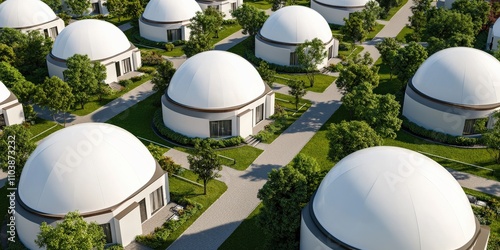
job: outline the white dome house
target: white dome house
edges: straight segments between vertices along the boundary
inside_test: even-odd
[[[118,243],[125,246],[134,240],[135,236],[142,234],[142,223],[150,218],[169,201],[168,177],[156,162],[147,149],[137,138],[125,130],[110,124],[100,123],[84,123],[65,128],[52,134],[41,142],[30,156],[21,173],[16,202],[16,219],[18,235],[23,244],[30,249],[38,249],[34,242],[39,231],[40,224],[44,221],[53,225],[59,221],[69,212],[78,210],[87,222],[95,222],[104,228],[107,243]]]
[[[456,249],[485,249],[489,235],[489,228],[481,226],[475,217],[470,204],[464,192],[452,175],[436,162],[420,153],[397,147],[380,146],[360,150],[347,156],[336,164],[323,180],[310,202],[302,211],[300,249],[358,249],[375,250],[398,249],[412,250],[423,249],[429,250]]]
[[[498,44],[500,40],[500,19],[497,19],[494,24],[490,27],[488,37],[487,44],[487,48],[485,49],[492,50],[497,50],[498,48]]]
[[[301,6],[289,6],[280,9],[272,14],[266,21],[260,31],[255,37],[255,56],[271,63],[288,66],[298,65],[298,59],[295,51],[298,46],[307,40],[310,41],[316,38],[320,39],[323,43],[327,51],[327,56],[324,60],[318,67],[324,67],[328,65],[328,60],[338,55],[338,50],[339,42],[333,37],[328,24],[322,16],[315,11],[309,8]]]
[[[50,76],[57,76],[64,80],[63,71],[67,69],[66,60],[70,57],[76,54],[87,55],[91,61],[98,61],[106,67],[107,77],[105,83],[118,82],[118,77],[136,70],[141,67],[141,59],[140,50],[131,44],[123,32],[118,28],[112,24],[105,21],[90,19],[86,19],[73,23],[64,29],[60,34],[55,41],[52,49],[47,58],[48,71]]]
[[[0,80],[0,127],[12,125],[17,124],[21,124],[25,121],[24,116],[23,107],[21,103],[19,103],[17,98]]]
[[[494,121],[490,117],[492,113],[500,108],[500,62],[488,53],[476,49],[463,47],[455,47],[442,50],[429,57],[419,68],[406,87],[403,109],[403,115],[411,121],[430,130],[457,136],[476,134],[474,126],[478,119],[488,119],[487,127],[491,127]]]
[[[179,40],[189,40],[190,29],[186,26],[190,24],[190,19],[196,15],[196,12],[202,12],[201,8],[195,0],[185,0],[181,1],[173,0],[151,0],[147,5],[139,21],[140,36],[153,41],[162,42],[173,42]]]
[[[243,58],[233,53],[222,51],[206,51],[198,54],[188,59],[175,73],[165,94],[162,98],[163,119],[165,126],[177,132],[187,136],[205,138],[210,137],[215,138],[237,136],[246,137],[253,134],[253,128],[259,123],[274,114],[274,93],[268,85],[264,83],[256,69]]]
[[[361,11],[364,9],[369,0],[311,0],[311,4],[310,7],[315,10],[319,13],[325,18],[328,23],[339,25],[344,25],[345,23],[344,18],[348,19],[350,13]]]
[[[231,12],[243,5],[243,0],[196,0],[202,10],[204,10],[210,7],[210,8],[214,8],[219,11],[223,13],[225,15],[224,19],[229,20],[227,19],[232,19]]]
[[[12,28],[17,29],[23,32],[27,32],[32,30],[36,30],[48,37],[55,39],[59,33],[64,29],[64,21],[58,17],[56,15],[52,9],[46,4],[40,0],[7,0],[0,4],[0,28]]]

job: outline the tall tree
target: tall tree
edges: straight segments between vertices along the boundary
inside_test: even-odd
[[[381,56],[382,60],[383,63],[389,68],[390,78],[392,81],[393,72],[395,65],[395,58],[397,54],[398,49],[402,46],[401,45],[396,39],[392,37],[387,37],[389,38],[385,38],[382,42],[376,44],[376,48],[377,48]]]
[[[87,223],[77,211],[74,212],[70,212],[66,214],[63,221],[59,223],[54,227],[44,222],[40,225],[40,231],[35,242],[40,248],[42,248],[57,250],[67,250],[90,249],[104,249],[105,241],[105,235],[101,226],[94,222]]]
[[[31,82],[26,80],[23,80],[16,82],[11,89],[11,90],[16,96],[21,103],[27,104],[31,102],[33,97],[33,95],[36,89],[36,86]]]
[[[381,8],[382,6],[384,13],[385,11],[385,15],[387,15],[390,9],[397,6],[401,4],[401,1],[399,0],[377,0],[380,6]]]
[[[378,69],[379,68],[374,66],[372,67],[362,64],[358,64],[349,62],[347,66],[342,69],[339,74],[339,77],[336,82],[337,87],[345,94],[353,90],[354,87],[362,84],[363,83],[368,83],[374,87],[378,86],[379,82]]]
[[[69,111],[74,102],[74,99],[72,91],[68,84],[59,78],[55,76],[50,78],[46,78],[42,85],[37,86],[36,93],[34,97],[36,103],[43,107],[48,108],[51,112],[54,121],[56,122],[55,115],[62,112],[65,113]],[[66,115],[64,114],[64,124],[66,124]]]
[[[300,80],[289,80],[286,84],[290,87],[289,94],[293,96],[294,98],[296,110],[298,110],[298,106],[300,99],[301,98],[306,94],[305,85],[304,81]]]
[[[475,34],[478,34],[481,29],[487,24],[489,17],[491,5],[489,2],[480,0],[457,0],[452,3],[452,7],[451,9],[463,14],[467,14],[471,17],[474,24],[474,28]]]
[[[198,175],[198,180],[203,180],[204,190],[204,194],[207,195],[207,183],[211,180],[221,176],[217,173],[222,170],[222,165],[217,155],[210,145],[209,141],[206,139],[200,142],[196,143],[195,147],[195,151],[193,155],[188,155],[188,161],[191,169],[194,173]]]
[[[109,14],[113,16],[118,18],[119,23],[120,22],[122,17],[124,17],[127,13],[127,2],[122,0],[107,0],[104,4],[108,10]]]
[[[272,4],[271,10],[273,11],[276,11],[281,8],[285,6],[287,1],[285,0],[268,0],[266,1]]]
[[[70,9],[70,13],[74,15],[79,17],[84,15],[91,7],[91,5],[90,0],[65,0],[65,2],[69,8]]]
[[[315,72],[317,71],[319,63],[320,65],[326,57],[326,50],[324,44],[319,38],[315,38],[310,41],[307,40],[303,43],[296,47],[296,51],[298,62],[302,68],[304,68],[311,87],[313,87],[314,83]]]
[[[266,82],[272,89],[275,79],[276,71],[270,68],[267,62],[263,60],[262,60],[257,68],[257,70],[261,77],[264,82]]]
[[[138,23],[137,22],[144,11],[144,7],[141,2],[140,0],[128,0],[123,2],[125,2],[125,9],[124,11],[126,16],[130,16],[134,23]]]
[[[92,63],[87,55],[83,55],[75,54],[75,55],[67,59],[67,69],[63,73],[65,80],[71,88],[76,102],[80,104],[82,109],[91,96],[95,94],[98,88],[99,82],[95,75],[94,64]]]
[[[344,18],[345,24],[341,29],[345,39],[352,42],[353,44],[359,41],[360,43],[364,41],[366,38],[368,33],[365,27],[364,14],[360,12],[355,12],[350,14],[348,19]]]
[[[239,8],[238,8],[231,13],[232,17],[235,18],[243,29],[242,34],[248,34],[252,36],[256,35],[259,31],[268,17],[265,12],[253,6],[253,5],[244,4]]]
[[[368,31],[373,31],[375,28],[377,24],[376,20],[379,18],[383,10],[375,0],[371,0],[366,3],[365,7],[362,11],[362,12],[364,19],[364,28]]]
[[[429,13],[429,18],[426,25],[424,34],[426,39],[433,37],[442,39],[446,41],[452,37],[458,34],[466,35],[471,37],[475,37],[475,30],[474,23],[471,16],[467,14],[464,14],[454,11],[439,9],[437,9]]]
[[[342,121],[341,123],[335,124],[331,124],[327,133],[327,137],[329,140],[330,150],[329,155],[335,162],[350,154],[358,150],[369,147],[382,145],[383,141],[377,133],[364,121],[349,121],[351,122]]]
[[[166,91],[173,76],[176,70],[173,66],[172,62],[168,61],[163,61],[162,63],[157,66],[157,70],[153,73],[153,77],[151,81],[153,84],[153,90],[156,91],[162,92]]]
[[[414,42],[410,42],[407,46],[402,47],[398,49],[397,55],[395,58],[395,72],[400,82],[405,86],[407,82],[411,79],[416,72],[420,65],[424,62],[428,55],[426,50],[423,46],[418,43]]]
[[[11,125],[3,128],[3,131],[0,135],[0,152],[4,152],[0,156],[0,165],[3,171],[7,172],[9,170],[9,166],[15,165],[15,172],[16,180],[19,180],[22,170],[31,153],[33,152],[36,147],[35,142],[31,140],[32,134],[27,128],[22,125]]]
[[[24,76],[14,67],[10,64],[6,62],[2,61],[0,63],[0,80],[5,84],[8,89],[12,88],[16,82],[23,81],[25,80]]]
[[[10,64],[14,63],[15,61],[16,56],[13,49],[9,46],[5,44],[1,43],[0,44],[0,62],[6,62]]]
[[[197,12],[195,16],[190,21],[192,22],[187,26],[191,29],[190,34],[190,38],[183,48],[183,50],[187,57],[190,57],[198,53],[206,51],[211,50],[213,46],[211,40],[212,35],[216,33],[220,28],[223,20],[223,14],[213,8],[208,8],[203,12]]]
[[[427,22],[427,13],[431,8],[432,0],[413,0],[413,6],[410,7],[412,14],[413,15],[408,17],[410,23],[410,27],[412,28],[419,38],[421,36]]]
[[[495,155],[495,159],[497,163],[500,163],[500,112],[496,111],[492,116],[496,121],[493,127],[485,132],[482,136],[484,143],[488,148],[488,149],[492,150],[494,155]]]
[[[294,157],[289,165],[300,172],[306,178],[307,186],[307,197],[311,197],[317,189],[319,185],[325,174],[325,172],[320,170],[321,168],[316,159],[310,156],[300,153]]]

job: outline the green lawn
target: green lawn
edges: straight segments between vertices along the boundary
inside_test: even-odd
[[[114,24],[115,26],[119,26],[126,23],[130,21],[131,17],[121,17],[120,20],[116,17],[111,16],[113,15],[108,15],[105,20],[109,22]]]
[[[383,29],[384,25],[382,24],[377,24],[374,29],[373,31],[369,32],[369,34],[367,36],[366,40],[370,40],[374,39],[377,34]]]
[[[407,40],[406,42],[406,37],[414,32],[410,27],[406,26],[398,33],[398,35],[396,37],[397,40],[404,43],[408,42]]]
[[[263,207],[261,202],[257,207],[238,227],[226,240],[217,250],[257,250],[264,249],[264,245],[266,241],[266,236],[257,224],[256,219],[256,215],[260,214],[260,209]]]
[[[237,159],[235,164],[231,161],[227,159],[222,158],[222,164],[233,168],[237,170],[244,170],[264,151],[255,147],[247,146],[242,147],[234,148],[230,149],[226,149],[218,150],[217,153],[221,155],[235,159]]]
[[[213,37],[211,40],[212,44],[215,44],[220,41],[238,31],[241,30],[241,26],[240,25],[236,23],[237,24],[223,25],[221,31],[219,31],[219,34],[218,38]]]
[[[354,49],[344,50],[339,50],[339,58],[343,59],[344,60],[355,57],[357,55],[362,52],[364,48],[363,47],[359,45],[355,45]],[[342,43],[345,45],[349,48],[350,48],[351,44],[347,43]]]
[[[400,5],[392,8],[390,10],[387,17],[384,19],[382,19],[387,21],[391,19],[399,10],[400,9],[409,1],[407,0],[403,0]]]
[[[272,5],[269,1],[265,0],[261,0],[259,1],[246,1],[245,4],[251,5],[262,10],[266,10],[271,8],[272,6]]]
[[[316,92],[322,93],[326,88],[332,84],[332,82],[337,78],[335,77],[318,73],[314,76],[315,79],[313,87],[310,87],[308,77],[304,74],[293,74],[277,73],[275,82],[286,85],[288,79],[293,80],[300,80],[304,81],[306,86],[306,90]]]
[[[35,121],[35,124],[31,125],[29,125],[28,129],[31,133],[33,137],[32,136],[32,140],[37,141],[39,141],[46,137],[52,133],[63,128],[63,126],[59,125],[55,122],[47,120],[42,119],[37,117]]]
[[[243,57],[245,56],[246,51],[249,51],[253,53],[254,48],[253,47],[255,38],[253,36],[249,36],[249,37],[229,49],[228,51],[239,55]]]

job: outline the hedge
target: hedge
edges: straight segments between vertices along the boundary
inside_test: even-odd
[[[270,69],[272,69],[278,72],[287,73],[307,73],[307,72],[303,67],[295,66],[287,66],[270,63],[266,61],[268,64]],[[262,60],[263,62],[263,59],[261,59],[255,56],[254,51],[250,51],[248,49],[245,53],[245,58],[250,62],[255,65],[259,65]]]
[[[172,141],[179,144],[190,146],[193,146],[199,141],[203,139],[196,137],[195,138],[186,136],[176,132],[170,129],[164,125],[161,110],[155,112],[153,119],[153,123],[158,132],[163,136]],[[228,147],[237,146],[244,142],[243,138],[239,136],[233,137],[220,139],[216,139],[210,138],[208,140],[212,148],[223,148]]]

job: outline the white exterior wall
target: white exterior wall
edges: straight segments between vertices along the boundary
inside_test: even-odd
[[[120,220],[117,220],[115,217],[113,220],[115,226],[114,229],[117,236],[115,240],[125,246],[129,244],[134,240],[136,236],[142,234],[142,228],[140,214],[140,206],[138,206],[126,215]]]
[[[22,28],[19,30],[27,34],[27,32],[32,30],[36,30],[42,33],[43,35],[45,29],[49,30],[50,28],[57,27],[58,34],[63,30],[65,26],[63,20],[59,18],[56,19],[50,22],[40,25],[28,28]],[[51,37],[53,40],[57,37]]]
[[[339,25],[345,25],[345,21],[343,20],[344,18],[348,19],[350,13],[354,12],[356,11],[351,11],[330,7],[324,6],[317,3],[313,0],[311,0],[311,4],[310,5],[312,9],[316,11],[324,17],[328,23]]]
[[[500,41],[500,37],[493,34],[493,30],[491,26],[489,30],[488,37],[486,47],[487,50],[497,50],[498,48],[498,42]]]
[[[140,36],[152,41],[161,42],[175,42],[173,41],[169,41],[167,35],[167,30],[176,29],[181,29],[181,40],[189,40],[190,30],[187,26],[190,22],[188,21],[170,24],[158,24],[152,25],[140,19],[139,24]]]
[[[38,246],[36,245],[34,241],[40,230],[39,229],[40,225],[36,223],[32,222],[25,218],[21,215],[21,214],[17,213],[15,215],[15,219],[17,235],[22,243],[29,249],[38,249]],[[16,206],[20,206],[20,204],[16,202]]]
[[[243,0],[235,0],[215,1],[211,2],[209,1],[205,1],[197,0],[197,1],[201,8],[203,10],[207,9],[210,6],[214,6],[214,8],[216,8],[215,6],[219,6],[219,11],[223,12],[225,15],[224,19],[234,19],[231,15],[232,7],[232,3],[236,3],[236,8],[238,8],[243,4]]]
[[[318,239],[310,230],[306,225],[306,224],[303,217],[301,217],[300,238],[300,250],[329,250],[331,249]]]
[[[275,109],[275,94],[273,91],[272,93],[266,96],[266,102],[265,113],[265,117],[266,119],[273,115],[274,115]]]
[[[248,136],[253,134],[253,125],[252,127],[253,122],[253,118],[255,113],[254,110],[250,110],[250,111],[238,117],[238,123],[239,127],[238,129],[239,131],[239,135],[244,138],[248,137]]]
[[[1,107],[1,112],[3,113],[6,125],[8,126],[18,124],[22,124],[25,120],[22,104],[18,103],[16,104],[18,105],[13,105],[8,107],[2,108]]]

